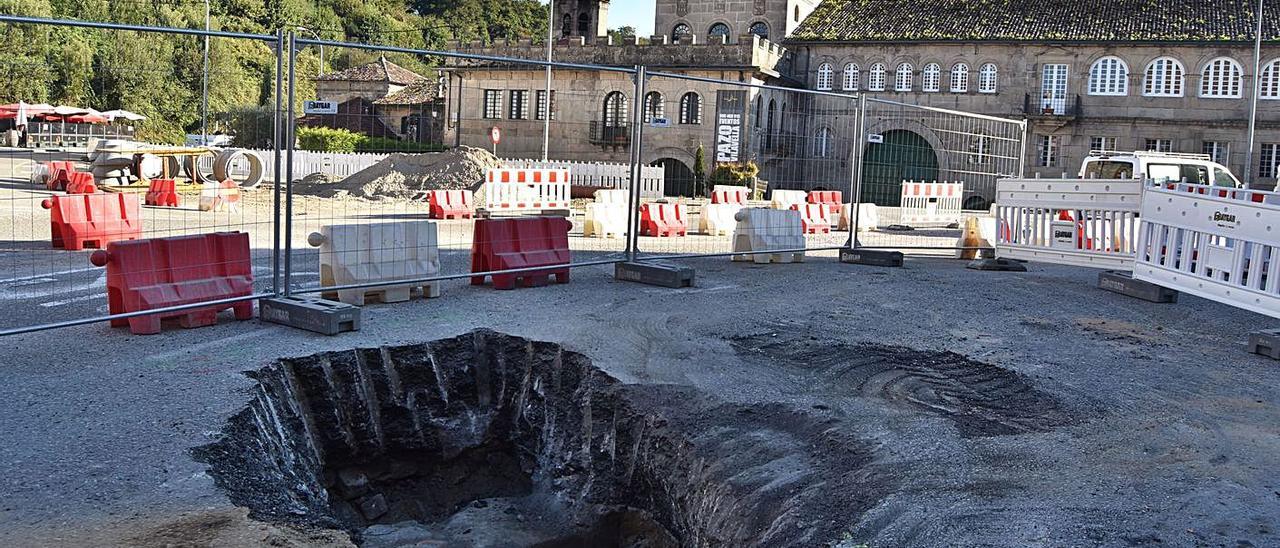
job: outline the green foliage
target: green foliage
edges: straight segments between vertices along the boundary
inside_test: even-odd
[[[22,24],[3,24],[0,33],[0,104],[22,100],[89,107],[101,110],[126,109],[149,117],[136,125],[140,139],[173,144],[183,143],[186,134],[200,132],[204,67],[204,38],[193,36]],[[546,35],[546,6],[533,0],[210,0],[211,29],[268,35],[302,26],[315,32],[296,30],[297,36],[423,49],[447,47],[455,38],[492,41]],[[265,138],[250,115],[254,108],[274,106],[275,62],[273,46],[268,42],[217,37],[209,39],[208,90],[209,133],[233,132],[261,145]],[[205,24],[204,2],[140,2],[136,0],[0,0],[0,14],[97,21],[200,30]],[[298,110],[304,100],[315,98],[315,76],[375,60],[380,53],[349,48],[325,48],[326,66],[321,68],[318,47],[310,46],[299,50],[295,67]],[[423,74],[439,60],[404,53],[386,54],[391,61]]]
[[[349,153],[357,151],[357,146],[368,137],[343,129],[337,129],[320,127],[316,128],[302,127],[296,129],[297,146],[305,150],[327,152]]]
[[[219,118],[220,126],[226,128],[227,132],[234,135],[233,146],[247,148],[270,148],[273,130],[273,108],[264,106],[262,107],[235,107]]]
[[[442,151],[446,148],[442,144],[412,142],[382,137],[363,137],[356,146],[356,152],[370,152],[387,153],[394,152],[411,153],[434,152]]]
[[[754,179],[759,174],[759,167],[753,162],[748,162],[744,163],[720,163],[716,165],[708,181],[708,186],[721,185],[746,186],[750,186]]]
[[[703,188],[706,172],[705,150],[703,145],[699,144],[694,155],[694,164],[692,168],[694,179],[694,195],[705,195]]]

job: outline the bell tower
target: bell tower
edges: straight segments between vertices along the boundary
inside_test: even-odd
[[[607,24],[609,5],[609,0],[554,0],[557,19],[556,23],[560,38],[580,36],[584,37],[586,43],[591,44],[607,36]]]

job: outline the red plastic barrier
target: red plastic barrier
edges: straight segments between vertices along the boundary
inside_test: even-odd
[[[474,217],[474,202],[472,192],[468,190],[432,190],[428,192],[429,210],[429,216],[433,219],[468,219]]]
[[[683,204],[670,204],[646,203],[641,206],[641,230],[643,235],[650,236],[666,236],[670,237],[687,235],[688,229],[687,215]]]
[[[830,218],[827,212],[828,204],[816,203],[808,203],[806,204],[796,204],[791,207],[792,210],[796,210],[800,213],[803,233],[808,234],[831,233],[831,225]]]
[[[841,212],[843,202],[841,191],[811,191],[807,196],[807,202],[811,204],[821,204],[827,206],[827,212],[829,217],[838,219]]]
[[[745,205],[750,193],[749,189],[743,187],[732,191],[726,190],[713,190],[711,197],[711,204],[734,204]]]
[[[95,193],[91,194],[71,194],[52,197],[41,202],[43,208],[51,210],[51,231],[53,247],[64,247],[69,250],[80,250],[87,246],[101,248],[113,241],[141,238],[142,225],[138,195],[125,193],[117,194]]]
[[[145,194],[144,203],[149,206],[178,207],[180,204],[180,196],[177,194],[175,181],[170,179],[151,179],[149,191]]]
[[[87,172],[73,172],[69,172],[69,180],[65,185],[65,189],[68,194],[91,194],[97,191],[93,175]]]
[[[557,283],[568,283],[570,279],[569,265],[571,257],[568,236],[571,224],[567,219],[559,217],[525,217],[502,219],[480,219],[475,222],[472,251],[472,272],[480,274],[471,278],[472,285],[483,285],[486,277],[486,272],[537,267],[547,268],[526,272],[506,274],[491,274],[495,289],[514,289],[518,278],[524,287],[542,286],[548,284],[550,275],[554,274]]]
[[[67,185],[70,181],[70,175],[76,171],[73,161],[53,161],[45,163],[48,173],[46,180],[46,190],[57,191],[65,190]]]
[[[253,283],[248,234],[235,232],[161,238],[111,243],[106,249],[94,252],[90,258],[93,265],[107,267],[107,281],[109,312],[115,315],[252,295]],[[252,300],[231,303],[211,305],[183,311],[140,316],[110,321],[113,327],[128,325],[133,334],[155,334],[160,332],[162,318],[178,317],[183,328],[192,328],[216,324],[218,313],[229,308],[234,310],[236,320],[249,320],[253,314]]]

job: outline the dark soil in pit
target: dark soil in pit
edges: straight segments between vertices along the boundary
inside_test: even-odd
[[[979,437],[1044,432],[1073,422],[1073,416],[1055,397],[1037,389],[1024,375],[991,364],[975,361],[955,353],[918,350],[904,347],[873,344],[850,345],[813,338],[771,334],[732,338],[731,343],[741,357],[785,365],[816,377],[817,384],[845,396],[852,395],[873,398],[950,419],[963,437]]]
[[[480,330],[461,337],[408,346],[359,349],[284,360],[250,374],[260,382],[248,407],[231,418],[220,441],[194,450],[224,491],[258,520],[348,530],[363,546],[635,546],[821,546],[838,539],[858,517],[894,488],[894,480],[870,468],[870,446],[846,432],[836,412],[800,412],[782,405],[747,406],[720,402],[690,388],[623,384],[594,367],[587,358],[554,345]]]

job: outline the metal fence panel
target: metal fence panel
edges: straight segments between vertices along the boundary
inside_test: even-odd
[[[859,243],[861,247],[950,252],[956,248],[966,222],[974,218],[990,218],[989,210],[995,199],[997,179],[1021,176],[1025,146],[1025,122],[872,98],[865,101],[864,122],[860,136],[859,200],[869,214],[859,219]],[[960,192],[958,210],[948,203],[956,190]]]
[[[162,34],[174,55],[200,58],[207,39],[210,53],[207,76],[211,90],[224,96],[236,94],[223,89],[255,70],[250,87],[275,79],[275,62],[256,68],[240,64],[242,52],[252,51],[267,59],[277,59],[276,37],[11,17],[3,17],[0,25],[30,36],[52,33],[110,45],[99,52],[92,69],[96,83],[116,91],[94,103],[69,106],[120,109],[147,116],[147,120],[107,119],[96,111],[52,113],[40,105],[54,98],[39,90],[15,99],[28,104],[23,115],[28,120],[27,146],[0,151],[0,206],[4,212],[0,227],[0,296],[12,312],[0,319],[0,334],[123,318],[122,307],[109,306],[105,269],[91,265],[89,256],[115,238],[147,239],[238,231],[248,234],[255,295],[272,293],[276,203],[269,189],[223,189],[199,184],[183,160],[212,153],[204,149],[181,147],[187,131],[197,132],[206,119],[210,133],[222,130],[231,103],[216,100],[205,118],[202,97],[206,72],[200,67],[153,62],[149,52]],[[12,82],[35,80],[54,81],[42,59],[18,60],[0,65],[0,79]],[[151,180],[173,180],[180,206],[156,206],[145,203]],[[158,104],[139,91],[159,83],[171,86],[173,93],[164,104]],[[262,140],[272,141],[270,97],[259,97],[265,105],[244,105],[265,111]],[[179,266],[171,265],[163,270],[142,272],[162,284]],[[58,162],[76,173],[55,179],[47,163]],[[126,227],[102,230],[103,223],[128,216]],[[66,213],[68,222],[84,214],[86,223],[61,225],[56,216]],[[60,186],[73,179],[72,192],[94,191],[92,195],[68,193]],[[134,136],[138,141],[113,140],[117,136]],[[64,230],[75,225],[85,230]],[[91,174],[93,186],[85,184]]]

